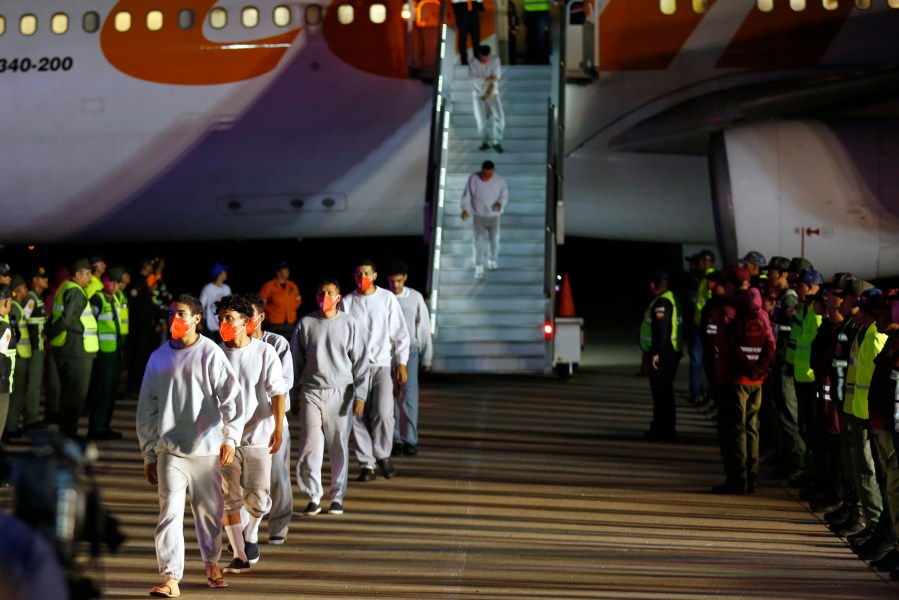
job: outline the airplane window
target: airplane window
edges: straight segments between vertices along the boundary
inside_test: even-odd
[[[159,31],[163,26],[163,15],[161,11],[157,10],[152,10],[147,13],[147,29],[151,31]]]
[[[305,8],[304,20],[307,26],[316,26],[320,24],[322,20],[322,9],[320,5],[316,4],[310,4]]]
[[[888,0],[888,6],[891,8],[895,8],[893,9],[899,8],[899,0]]]
[[[193,28],[195,19],[194,12],[192,9],[184,9],[179,12],[178,17],[179,27],[184,30],[188,30]]]
[[[695,13],[699,14],[703,14],[707,11],[708,7],[708,0],[693,0],[692,5],[693,3],[693,9]]]
[[[129,12],[121,11],[116,14],[114,18],[114,26],[117,32],[126,32],[130,30],[131,26],[131,16]]]
[[[337,17],[340,24],[347,25],[352,23],[354,19],[354,9],[352,5],[343,4],[338,7],[338,12]]]
[[[827,10],[836,10],[838,7],[838,0],[822,0],[823,7]]]
[[[668,15],[673,15],[676,11],[676,0],[660,0],[660,9],[663,14]]]
[[[257,8],[251,7],[245,7],[242,12],[242,23],[244,27],[249,28],[253,28],[257,26],[259,22],[259,12]]]
[[[793,11],[800,12],[806,10],[806,0],[790,0],[790,6]]]
[[[5,22],[5,17],[1,16],[0,17],[0,35],[3,35],[5,32],[6,23]]]
[[[762,12],[769,12],[773,10],[773,0],[757,0],[757,5],[758,9]]]
[[[63,13],[57,13],[52,16],[51,21],[51,31],[55,34],[60,35],[67,32],[69,24],[68,19],[68,15]]]
[[[88,33],[94,33],[98,31],[100,27],[100,18],[98,13],[92,11],[84,14],[83,21],[83,30]]]
[[[37,29],[37,19],[35,15],[27,14],[21,17],[20,21],[20,25],[19,29],[21,34],[27,36],[33,35]]]
[[[273,20],[276,25],[280,27],[285,27],[289,25],[291,21],[291,15],[289,7],[283,5],[275,7],[273,15]]]
[[[381,4],[372,4],[369,9],[369,16],[372,23],[379,24],[386,22],[386,9],[385,5]]]
[[[227,11],[222,8],[216,8],[209,12],[209,23],[212,28],[217,29],[223,29],[227,24]]]
[[[871,0],[855,0],[855,5],[858,9],[865,10],[869,9],[871,5]]]

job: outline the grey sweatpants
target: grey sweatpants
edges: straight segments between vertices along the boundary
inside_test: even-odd
[[[361,467],[373,467],[376,459],[386,459],[391,455],[394,426],[394,406],[393,385],[390,366],[373,367],[370,372],[370,389],[363,414],[358,416],[353,416],[352,429],[355,442],[355,454]]]
[[[218,456],[183,457],[161,452],[157,457],[158,492],[160,508],[159,520],[155,534],[156,552],[160,575],[180,581],[183,577],[185,560],[184,528],[183,524],[186,497],[189,492],[191,508],[194,517],[196,534],[203,562],[217,562],[221,554],[223,504],[222,477]]]
[[[290,466],[290,435],[286,416],[285,415],[282,437],[282,444],[277,453],[272,455],[271,468],[271,483],[270,494],[272,502],[272,506],[268,516],[268,532],[270,537],[275,536],[286,537],[289,525],[293,512],[293,499]]]
[[[486,259],[490,261],[497,261],[500,238],[500,216],[488,217],[473,215],[474,234],[473,243],[474,262],[476,266],[484,266],[485,250],[484,246],[487,245],[486,254]]]
[[[320,503],[323,493],[321,474],[324,457],[324,450],[327,445],[330,465],[330,502],[342,502],[346,494],[349,456],[348,450],[352,411],[353,390],[350,386],[342,389],[304,389],[300,401],[300,454],[297,466],[297,478],[299,489],[315,503]]]

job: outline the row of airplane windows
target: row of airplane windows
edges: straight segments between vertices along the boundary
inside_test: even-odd
[[[50,20],[50,32],[61,36],[70,30],[70,19],[68,13],[55,13]],[[282,5],[274,8],[272,15],[272,23],[279,27],[289,27],[294,19],[290,7]],[[31,36],[38,32],[38,18],[31,13],[20,16],[18,30],[22,36]],[[240,23],[245,28],[251,29],[260,25],[260,11],[254,7],[244,7],[240,12]],[[214,29],[223,29],[228,25],[229,17],[227,9],[219,7],[209,12],[208,17],[209,26]],[[312,26],[320,25],[324,10],[320,4],[308,4],[304,11],[304,24]],[[117,32],[128,32],[133,26],[133,15],[127,11],[118,11],[113,16],[113,25]],[[146,13],[146,28],[150,31],[158,31],[162,29],[165,21],[162,10],[151,10]],[[88,33],[94,33],[99,30],[101,23],[100,14],[92,11],[84,14],[82,20],[82,29]],[[387,7],[379,2],[369,5],[368,16],[372,23],[379,24],[387,21]],[[337,18],[339,23],[346,25],[353,23],[356,18],[354,6],[347,4],[337,6]],[[185,30],[193,28],[195,24],[195,12],[191,9],[183,9],[178,12],[177,23],[180,28]],[[6,18],[0,14],[0,37],[6,33]],[[408,4],[404,4],[401,15],[405,19],[411,18]]]
[[[763,12],[772,12],[776,1],[788,2],[793,11],[804,11],[813,0],[756,0],[757,8]],[[288,6],[283,5],[273,8],[272,21],[277,27],[289,27],[293,20],[293,14]],[[249,5],[240,11],[240,21],[243,27],[250,29],[260,25],[260,11]],[[33,36],[38,30],[38,18],[31,13],[20,16],[18,31],[23,36]],[[228,10],[219,6],[208,13],[208,23],[214,29],[223,29],[228,25]],[[58,13],[51,16],[50,31],[58,35],[68,32],[70,27],[68,13]],[[321,24],[323,9],[319,4],[310,4],[305,7],[304,20],[305,25],[315,26]],[[115,31],[128,32],[133,26],[133,15],[127,11],[119,11],[113,16]],[[101,20],[99,13],[91,11],[84,14],[81,28],[89,34],[99,31]],[[379,2],[369,5],[369,20],[377,25],[387,21],[387,7]],[[146,13],[146,28],[150,31],[158,31],[163,28],[164,18],[161,10],[151,10]],[[347,4],[337,6],[337,18],[339,23],[346,25],[353,23],[356,17],[354,6]],[[195,24],[195,12],[191,9],[183,9],[178,12],[177,22],[180,29],[191,29]],[[677,12],[679,0],[659,0],[659,8],[663,14],[672,15]],[[689,0],[693,11],[697,13],[706,13],[710,0]],[[820,0],[826,10],[834,10],[838,8],[840,1],[846,2],[850,0]],[[858,9],[865,10],[872,8],[872,0],[852,0]],[[408,20],[412,15],[407,2],[401,10],[401,17]],[[0,14],[0,37],[6,33],[6,18]],[[885,0],[890,8],[899,9],[899,0]]]
[[[756,7],[762,12],[771,12],[775,7],[775,3],[782,5],[787,4],[792,11],[799,12],[806,10],[810,4],[818,0],[756,0]],[[659,7],[662,14],[672,15],[677,12],[679,0],[659,0]],[[694,12],[699,13],[706,13],[711,0],[688,0]],[[835,10],[839,8],[840,2],[847,2],[851,0],[819,0],[825,10]],[[866,10],[872,8],[872,0],[852,0],[857,9]],[[886,0],[887,6],[894,9],[899,9],[899,0]]]

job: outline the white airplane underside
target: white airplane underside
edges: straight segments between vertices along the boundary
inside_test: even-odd
[[[679,0],[675,16],[659,15],[659,0],[588,2],[588,22],[595,28],[597,81],[566,86],[565,231],[567,235],[690,244],[717,244],[728,262],[751,249],[790,257],[805,252],[822,271],[850,270],[869,277],[899,274],[899,179],[897,128],[899,76],[899,10],[880,0],[865,10],[846,0],[809,0],[804,12],[788,9],[786,0],[774,0],[773,12],[762,13],[755,2],[724,0],[706,3],[704,14],[690,14],[690,4]],[[121,66],[123,60],[81,32],[38,40],[13,31],[18,13],[35,12],[39,23],[52,18],[53,8],[33,9],[30,1],[18,9],[3,7],[8,29],[0,38],[0,56],[72,56],[73,69],[51,73],[0,72],[1,153],[0,198],[5,215],[2,241],[25,243],[85,240],[222,239],[394,235],[421,235],[425,229],[423,215],[433,86],[411,78],[391,77],[361,68],[334,47],[325,27],[255,29],[251,41],[293,34],[270,69],[242,80],[199,85],[161,82]],[[203,25],[204,37],[240,53],[240,40]],[[227,2],[188,0],[164,4],[196,5],[198,14]],[[258,2],[262,16],[281,2]],[[495,45],[501,34],[490,29],[486,40]],[[324,7],[327,19],[341,2]],[[503,157],[492,155],[501,173]]]

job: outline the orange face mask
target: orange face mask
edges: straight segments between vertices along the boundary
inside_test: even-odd
[[[242,325],[239,327],[231,323],[221,322],[220,325],[220,335],[223,341],[228,342],[232,341],[237,333],[244,325]]]
[[[370,288],[373,283],[373,279],[366,277],[356,277],[355,281],[359,289],[363,292]]]
[[[246,327],[246,331],[248,335],[252,335],[258,328],[262,320],[261,314],[259,317],[249,320]]]
[[[195,326],[192,324],[188,324],[188,322],[178,317],[172,317],[169,319],[170,327],[170,331],[173,339],[181,339]]]
[[[321,297],[319,304],[322,312],[327,313],[334,309],[338,301],[338,298],[325,295]]]

